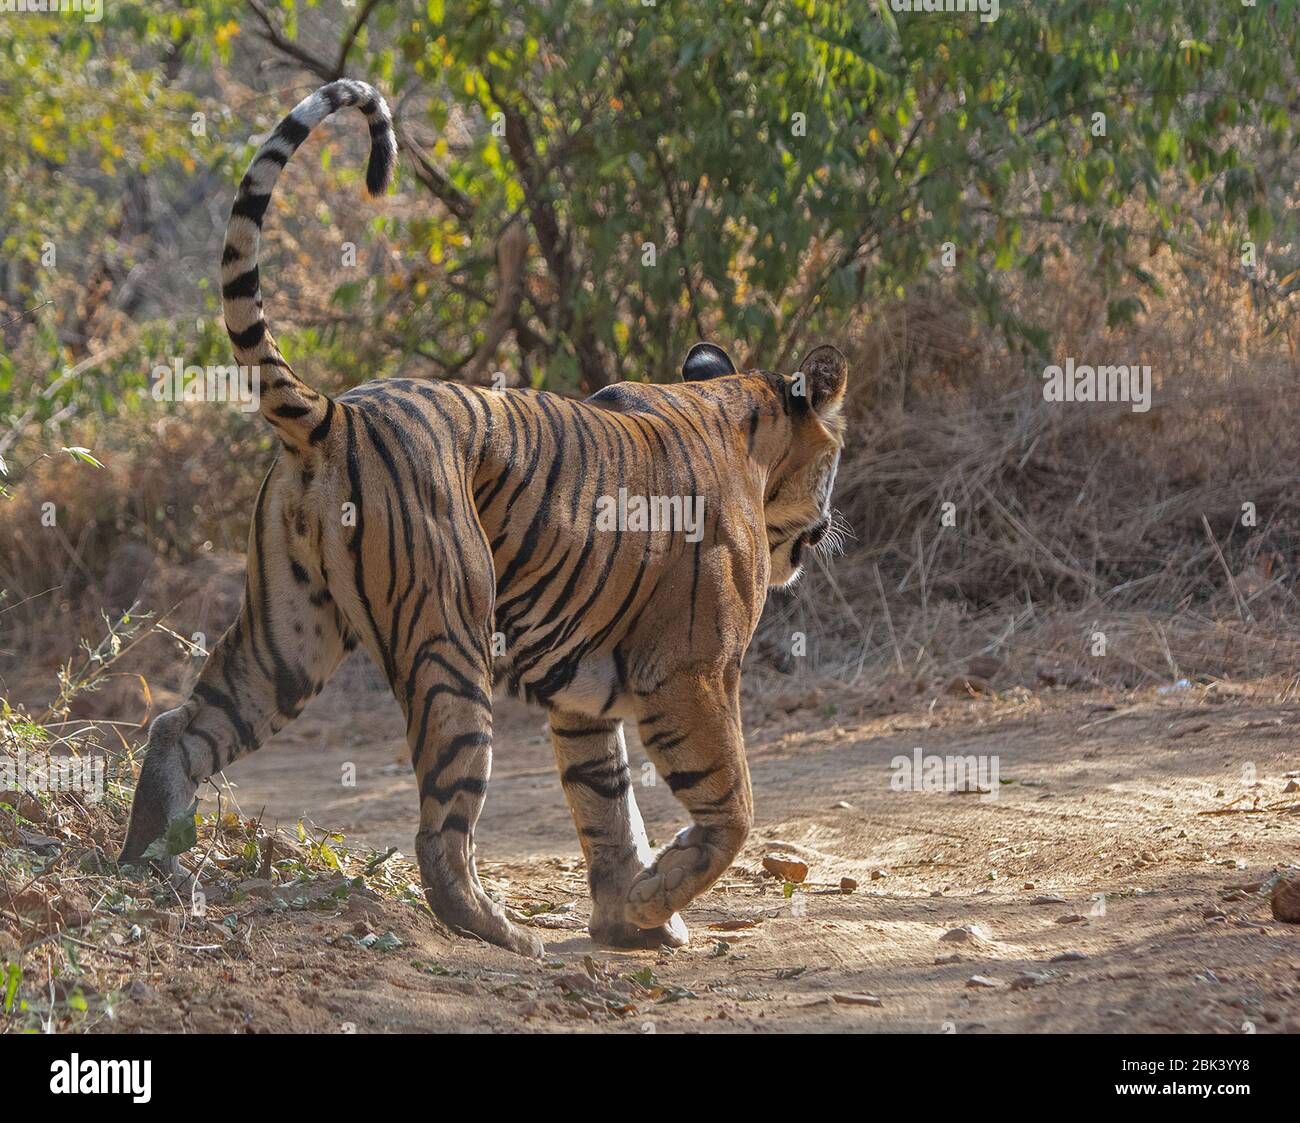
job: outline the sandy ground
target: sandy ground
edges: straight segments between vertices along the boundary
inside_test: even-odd
[[[692,943],[678,952],[619,952],[595,947],[585,934],[589,906],[579,851],[540,714],[506,698],[498,703],[495,768],[479,833],[480,870],[490,890],[546,927],[547,959],[537,963],[448,934],[415,908],[354,893],[324,907],[288,909],[265,896],[235,897],[240,949],[197,949],[145,971],[122,1010],[117,1028],[376,1031],[593,1029],[632,1032],[691,1030],[987,1032],[1300,1032],[1300,927],[1273,920],[1266,898],[1248,890],[1280,865],[1300,863],[1300,794],[1284,793],[1288,773],[1300,769],[1300,710],[1274,693],[1222,687],[1118,697],[1054,691],[1003,698],[954,698],[902,710],[842,693],[751,713],[747,728],[756,804],[755,834],[730,874],[686,912]],[[242,812],[288,826],[300,817],[345,833],[349,841],[411,853],[417,807],[398,708],[368,665],[353,661],[298,721],[227,774]],[[996,796],[896,790],[891,759],[923,753],[998,758]],[[634,781],[652,841],[663,842],[684,823],[680,809],[632,744]],[[802,858],[810,868],[806,884],[787,897],[782,883],[762,875],[761,860],[774,852]],[[385,952],[356,940],[390,932],[402,943]]]

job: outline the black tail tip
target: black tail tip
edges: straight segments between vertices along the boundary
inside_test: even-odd
[[[391,183],[394,165],[395,149],[391,134],[384,141],[376,142],[372,147],[366,171],[366,185],[370,196],[378,196],[384,193]]]

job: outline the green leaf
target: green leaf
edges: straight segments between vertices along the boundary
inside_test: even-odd
[[[101,469],[105,467],[99,460],[95,458],[87,448],[76,446],[63,447],[62,451],[68,454],[75,460]]]
[[[164,834],[153,842],[145,851],[144,857],[157,860],[180,855],[191,849],[197,842],[197,816],[198,804],[196,800],[189,810],[171,820]]]
[[[10,962],[7,966],[7,973],[4,1000],[4,1009],[6,1013],[12,1012],[14,999],[19,984],[22,978],[22,970],[19,964]]]

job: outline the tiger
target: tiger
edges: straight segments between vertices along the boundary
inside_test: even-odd
[[[313,127],[343,107],[357,107],[367,120],[371,141],[365,181],[371,197],[388,189],[396,156],[392,119],[383,97],[367,83],[344,79],[327,84],[297,104],[261,145],[241,182],[228,219],[220,272],[225,323],[238,361],[262,373],[259,409],[280,443],[253,507],[243,597],[237,618],[212,649],[185,702],[152,721],[120,861],[151,861],[163,874],[185,878],[176,860],[144,853],[192,803],[199,785],[248,754],[301,712],[351,650],[361,645],[382,671],[401,707],[420,806],[415,850],[425,901],[447,929],[529,956],[542,956],[544,944],[485,891],[477,873],[475,835],[492,765],[493,685],[502,685],[545,709],[562,788],[577,831],[591,893],[590,938],[604,947],[683,947],[690,936],[680,913],[728,869],[747,839],[755,815],[741,722],[740,669],[770,588],[792,585],[832,530],[831,496],[843,443],[848,360],[832,345],[817,346],[790,375],[755,369],[740,373],[724,348],[704,341],[690,348],[679,383],[617,382],[582,400],[536,389],[490,387],[394,376],[366,382],[332,398],[313,389],[292,370],[266,326],[258,268],[261,229],[278,175]],[[635,723],[645,754],[691,821],[653,854],[631,785],[624,722]],[[699,522],[692,534],[672,520],[600,519],[613,498],[624,514],[634,506],[626,497],[690,499]]]

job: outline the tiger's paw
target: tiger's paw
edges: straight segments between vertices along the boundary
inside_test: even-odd
[[[510,921],[495,904],[484,896],[481,906],[476,899],[467,904],[462,900],[446,900],[426,891],[434,915],[455,934],[467,936],[530,958],[542,958],[545,950],[543,941],[525,927]]]
[[[650,949],[667,946],[674,948],[686,946],[689,941],[689,932],[679,914],[673,914],[667,921],[652,927],[641,928],[630,922],[618,922],[597,924],[594,920],[589,930],[592,940],[599,945],[619,948]]]
[[[511,951],[530,958],[539,959],[544,956],[545,948],[543,942],[539,937],[516,925],[511,925],[506,940],[502,941],[502,945]]]
[[[494,922],[472,927],[450,924],[453,931],[478,939],[526,957],[539,959],[544,956],[545,948],[542,940],[527,929],[504,919],[493,917]]]
[[[653,867],[639,875],[630,886],[624,908],[624,919],[639,928],[651,929],[670,922],[678,906],[691,900],[695,894],[695,883],[699,882],[699,853],[696,847],[684,846],[678,842],[662,854]]]

